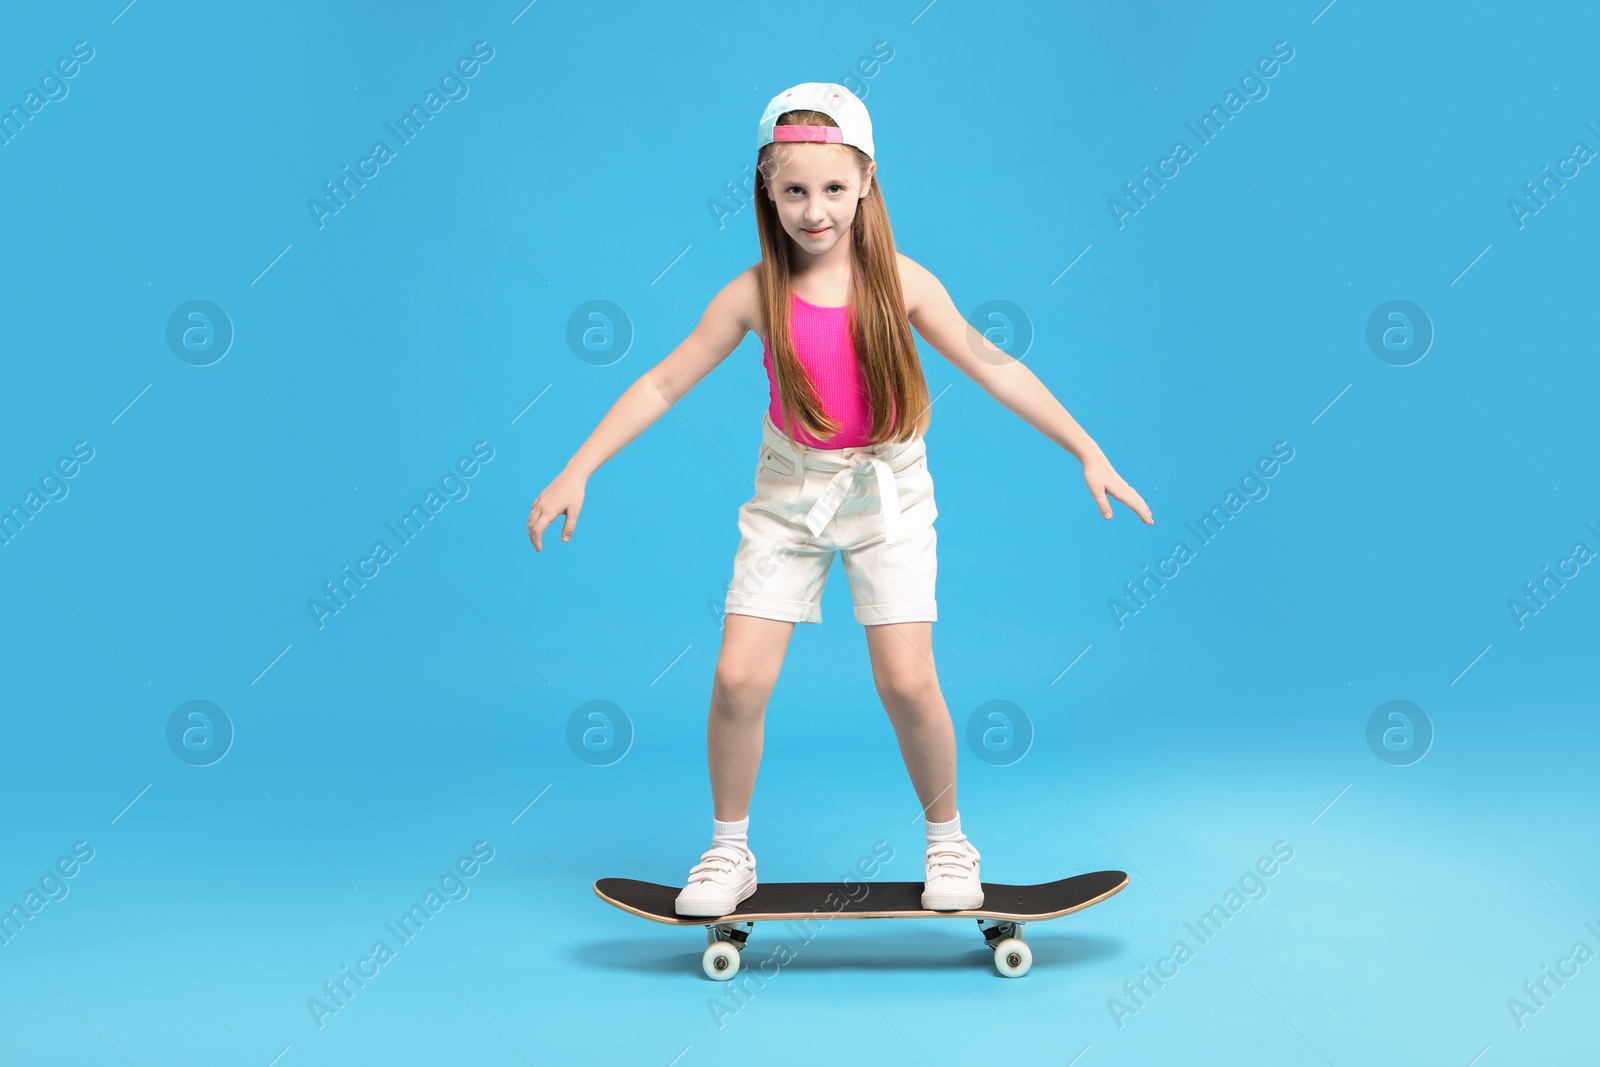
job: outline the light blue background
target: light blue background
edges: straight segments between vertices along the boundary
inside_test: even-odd
[[[1581,140],[1600,150],[1594,14],[1584,5],[1428,4],[982,5],[947,0],[781,8],[689,1],[421,4],[108,2],[14,7],[0,32],[0,104],[15,104],[80,39],[95,56],[0,152],[5,227],[0,502],[9,509],[79,440],[95,455],[0,553],[6,692],[0,904],[16,903],[79,840],[95,855],[0,953],[0,1058],[15,1064],[667,1063],[983,1063],[1020,1049],[1027,1063],[1544,1064],[1594,1046],[1600,963],[1590,963],[1519,1029],[1506,1002],[1600,923],[1594,792],[1597,578],[1587,566],[1520,629],[1506,603],[1580,541],[1600,549],[1600,490],[1594,462],[1594,254],[1600,179],[1589,164],[1520,229],[1506,203]],[[1127,891],[1090,911],[1029,929],[1034,971],[1001,980],[966,920],[833,924],[718,1028],[697,931],[647,925],[594,899],[597,876],[679,881],[709,835],[705,717],[740,504],[750,493],[766,387],[754,338],[592,479],[576,538],[535,555],[523,529],[529,504],[627,385],[687,335],[713,293],[759,255],[749,208],[718,224],[709,205],[750,161],[761,107],[792,82],[843,79],[881,41],[893,52],[864,82],[899,248],[937,273],[963,311],[1010,300],[1035,332],[1026,360],[1100,443],[1158,520],[1100,519],[1074,462],[926,348],[940,536],[938,664],[959,734],[986,701],[1014,701],[1035,733],[1024,759],[993,767],[962,742],[960,812],[991,881],[1028,882],[1110,867],[1133,874]],[[921,821],[836,567],[819,627],[800,628],[771,705],[751,832],[764,880],[835,878],[882,839],[897,851],[882,877],[920,880]],[[495,50],[469,86],[320,230],[306,205],[479,40]],[[479,840],[495,858],[320,1030],[306,1004]],[[1294,59],[1122,229],[1106,205],[1281,40]],[[306,605],[481,440],[494,459],[322,629]],[[1295,458],[1121,629],[1106,603],[1159,558],[1279,440]],[[1108,1004],[1279,840],[1295,858],[1120,1028]],[[1425,359],[1393,367],[1367,346],[1368,316],[1394,298],[1419,304],[1437,332]],[[187,766],[165,740],[173,709],[196,698],[224,708],[236,735],[219,763]],[[198,298],[223,307],[237,335],[220,362],[190,366],[164,340],[173,310]],[[1420,705],[1436,735],[1421,761],[1393,767],[1367,748],[1368,716],[1394,698]],[[632,747],[610,767],[582,763],[564,740],[573,709],[600,698],[626,710]],[[622,307],[634,337],[625,358],[597,367],[567,345],[568,317],[596,298]],[[747,968],[785,935],[756,926]]]

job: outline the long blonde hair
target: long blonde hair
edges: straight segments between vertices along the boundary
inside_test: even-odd
[[[875,190],[859,201],[851,231],[851,272],[847,300],[850,335],[872,412],[872,440],[878,443],[910,441],[929,406],[928,391],[906,312],[894,241],[879,181]],[[776,208],[762,189],[754,196],[762,259],[759,274],[771,358],[785,420],[792,438],[798,426],[822,441],[838,431],[840,423],[828,416],[814,385],[795,352],[789,323],[793,243],[783,228]],[[803,109],[785,113],[776,120],[778,125],[838,125],[824,113]],[[778,143],[765,145],[758,151],[757,168],[764,186],[776,173]],[[871,160],[855,146],[844,146],[854,153],[863,176]]]

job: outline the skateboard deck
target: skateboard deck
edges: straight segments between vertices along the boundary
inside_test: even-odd
[[[677,914],[674,905],[681,888],[624,878],[602,878],[593,884],[598,898],[624,911],[670,926],[706,926],[708,944],[702,963],[707,976],[727,981],[737,972],[739,955],[749,934],[739,926],[751,927],[757,921],[893,918],[975,918],[988,945],[995,949],[996,968],[1007,977],[1021,977],[1031,966],[1031,953],[1021,938],[1025,922],[1047,920],[1082,910],[1126,888],[1129,877],[1122,871],[1098,871],[1042,884],[1016,885],[984,882],[984,906],[973,910],[932,911],[921,907],[922,882],[795,882],[763,883],[731,913],[721,916],[685,916]]]

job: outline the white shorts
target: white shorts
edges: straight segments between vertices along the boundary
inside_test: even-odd
[[[724,612],[792,622],[821,622],[820,598],[835,554],[840,551],[853,598],[855,619],[863,625],[936,620],[936,506],[924,439],[859,448],[821,449],[793,443],[766,415],[754,496],[739,509],[740,539]]]

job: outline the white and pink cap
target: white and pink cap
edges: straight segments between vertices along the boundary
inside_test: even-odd
[[[863,102],[844,86],[834,83],[811,82],[796,85],[775,96],[765,108],[758,130],[758,148],[774,142],[805,142],[840,143],[856,147],[870,158],[874,157],[871,121]],[[837,127],[799,125],[776,126],[776,121],[783,113],[796,110],[814,110],[827,115],[837,123]]]

